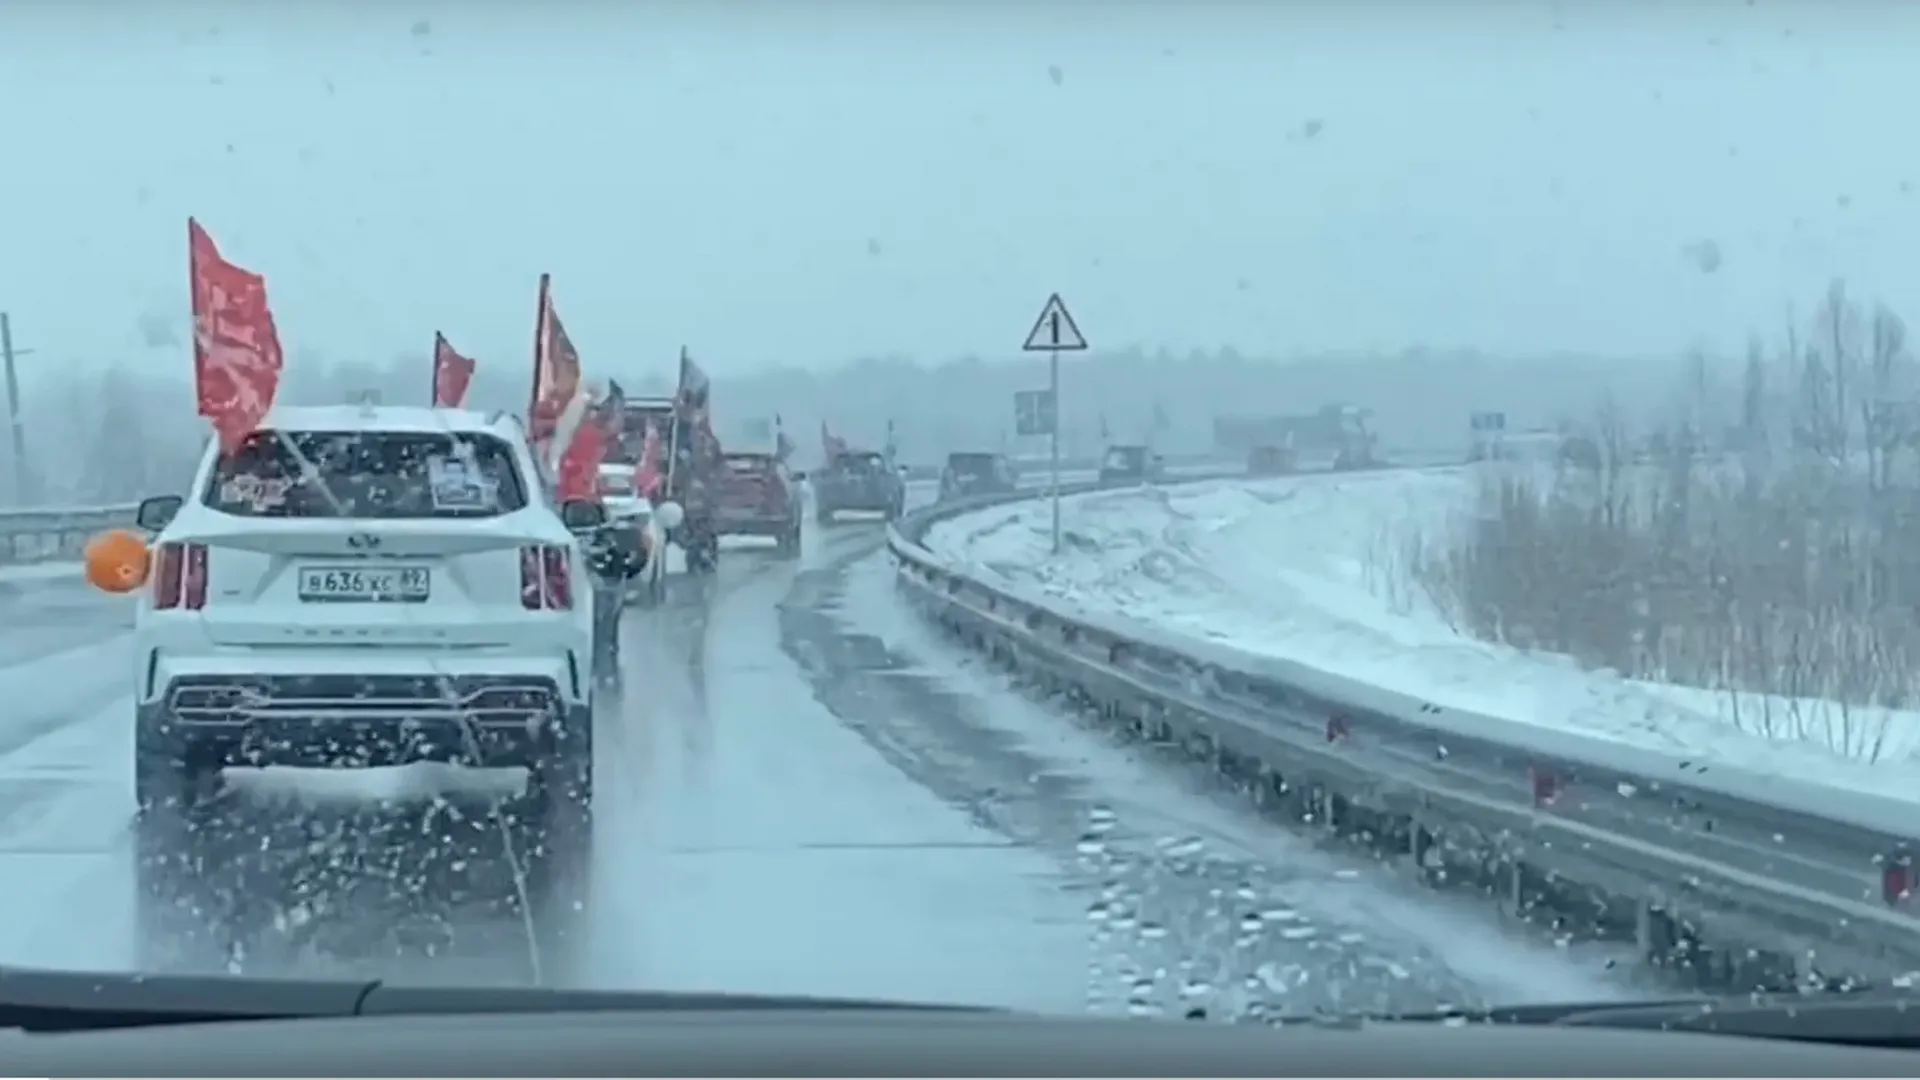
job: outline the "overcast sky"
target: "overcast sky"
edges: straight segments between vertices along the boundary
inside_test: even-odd
[[[874,354],[1012,354],[1050,290],[1061,290],[1094,345],[1235,346],[1252,353],[1433,344],[1659,354],[1704,338],[1731,345],[1843,274],[1864,293],[1920,302],[1920,151],[1912,105],[1920,99],[1920,4],[1893,0],[1564,2],[913,2],[909,0],[394,2],[51,0],[0,5],[0,305],[46,361],[138,356],[141,319],[186,320],[185,216],[198,214],[233,259],[266,274],[286,342],[338,357],[425,349],[436,327],[483,360],[526,357],[538,272],[554,272],[560,310],[591,365],[620,370],[667,362],[684,341],[721,373]]]

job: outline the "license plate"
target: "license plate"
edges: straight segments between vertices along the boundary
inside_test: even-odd
[[[391,602],[418,603],[429,599],[431,587],[431,574],[427,567],[308,566],[299,569],[298,586],[300,599],[311,602]]]

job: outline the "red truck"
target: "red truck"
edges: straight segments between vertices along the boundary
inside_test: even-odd
[[[776,550],[780,557],[793,558],[799,556],[801,541],[801,508],[793,484],[784,467],[773,453],[736,451],[723,454],[727,472],[720,484],[716,520],[718,534],[771,537],[776,540]]]

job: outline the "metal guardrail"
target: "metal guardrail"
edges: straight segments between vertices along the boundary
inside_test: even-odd
[[[79,558],[88,540],[103,529],[133,526],[137,503],[113,506],[0,510],[0,565],[16,565]]]
[[[1914,909],[1912,849],[1920,846],[1920,805],[1617,744],[1599,738],[1453,710],[1300,665],[1158,630],[980,577],[974,568],[931,551],[921,541],[933,523],[1033,494],[963,499],[908,513],[888,534],[904,596],[939,626],[1048,691],[1066,697],[1129,736],[1172,747],[1209,764],[1272,813],[1370,850],[1436,887],[1473,887],[1493,895],[1511,915],[1572,933],[1634,942],[1648,963],[1708,986],[1737,990],[1881,983],[1920,973],[1920,921]],[[1079,483],[1069,493],[1099,490]]]

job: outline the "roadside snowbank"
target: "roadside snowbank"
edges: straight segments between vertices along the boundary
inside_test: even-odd
[[[1584,671],[1563,655],[1531,653],[1462,636],[1407,572],[1408,537],[1441,543],[1474,507],[1471,470],[1455,468],[1220,483],[1090,494],[1063,501],[1063,556],[1051,558],[1049,510],[1043,501],[998,507],[935,525],[926,539],[930,549],[1016,586],[1038,590],[1085,609],[1140,621],[1260,656],[1277,657],[1461,710],[1799,779],[1910,800],[1920,797],[1920,715],[1638,682],[1608,671]]]

